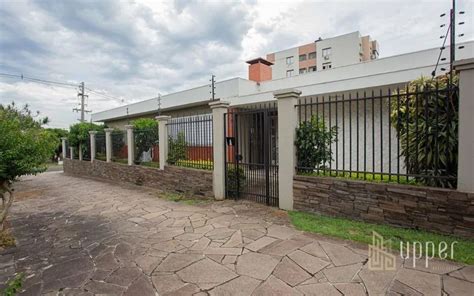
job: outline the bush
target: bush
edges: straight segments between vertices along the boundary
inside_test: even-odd
[[[0,231],[7,214],[10,207],[13,201],[13,193],[10,187],[11,183],[17,178],[23,175],[34,174],[47,170],[45,164],[53,154],[56,147],[56,140],[54,134],[42,128],[42,125],[48,122],[47,118],[39,118],[32,116],[28,106],[19,109],[13,104],[5,106],[0,104],[0,197],[2,200],[0,207]]]
[[[226,186],[227,196],[232,198],[236,198],[240,197],[240,193],[239,191],[243,188],[241,187],[245,186],[246,178],[242,167],[239,167],[234,164],[228,164],[227,171]]]
[[[324,169],[327,162],[332,161],[332,153],[330,146],[334,141],[337,131],[337,127],[326,127],[324,123],[324,119],[320,119],[317,115],[313,115],[309,121],[301,122],[296,131],[296,139],[297,167],[305,168],[311,171],[316,170]]]
[[[62,153],[62,142],[61,138],[66,137],[68,137],[68,131],[64,129],[58,128],[48,128],[47,130],[51,132],[55,137],[56,147],[54,153],[55,154],[51,156],[51,161],[56,162],[57,162]],[[65,156],[65,155],[61,156],[64,160]]]
[[[390,116],[393,125],[400,135],[400,155],[404,157],[408,174],[427,174],[433,176],[440,176],[453,177],[448,180],[440,178],[416,178],[417,183],[432,186],[455,188],[456,184],[458,154],[458,107],[459,102],[458,93],[453,89],[457,87],[458,78],[454,75],[453,85],[449,85],[449,76],[442,76],[434,79],[422,77],[409,83],[408,88],[409,96],[406,95],[406,90],[400,90],[400,103],[392,99]],[[420,133],[416,135],[416,124]],[[437,85],[441,91],[435,91]],[[453,90],[449,92],[444,91],[449,88]],[[415,94],[418,91],[418,101]],[[418,158],[413,157],[418,154]]]
[[[81,144],[81,148],[84,156],[85,155],[89,154],[90,147],[86,144],[90,136],[89,131],[103,131],[105,125],[99,125],[91,123],[82,122],[70,126],[69,130],[68,139],[68,143],[70,147],[76,147],[75,153],[78,153],[79,144]]]
[[[143,152],[147,151],[151,148],[158,143],[159,136],[158,135],[158,124],[156,120],[149,118],[141,118],[131,122],[134,127],[135,142],[136,152],[136,160],[140,162],[140,157],[142,156]]]
[[[169,140],[168,163],[171,164],[176,164],[178,161],[187,159],[186,152],[187,146],[184,132],[180,131],[177,135],[176,139],[174,139],[170,135]]]

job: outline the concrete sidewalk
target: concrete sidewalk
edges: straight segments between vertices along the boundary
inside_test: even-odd
[[[364,295],[470,295],[474,289],[474,267],[434,260],[428,269],[413,269],[409,263],[397,260],[397,271],[370,271],[367,267],[367,248],[298,231],[289,226],[285,212],[253,203],[228,201],[193,206],[160,199],[158,191],[139,187],[101,182],[68,176],[58,172],[53,172],[27,178],[16,184],[17,196],[9,219],[19,246],[0,252],[0,283],[17,272],[25,272],[24,295],[91,295],[95,294],[126,295]]]

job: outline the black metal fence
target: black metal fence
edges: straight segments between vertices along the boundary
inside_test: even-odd
[[[159,145],[158,128],[146,128],[142,129],[134,129],[134,144],[135,164],[153,167],[159,167]]]
[[[203,114],[171,119],[167,124],[169,140],[167,164],[209,170],[213,170],[213,147],[212,130],[213,126],[212,121],[212,114]]]
[[[118,130],[114,130],[111,134],[112,152],[111,157],[111,161],[113,162],[128,163],[127,133],[124,131]]]
[[[101,131],[102,132],[98,132],[95,137],[96,151],[96,159],[99,160],[106,161],[106,147],[105,132]]]
[[[457,153],[458,91],[456,86],[450,86],[445,78],[416,84],[411,84],[405,88],[385,89],[320,96],[302,97],[297,106],[299,121],[296,144],[297,152],[297,173],[304,174],[341,177],[384,182],[393,182],[445,187],[456,187]]]
[[[88,161],[92,160],[91,159],[91,152],[90,139],[90,135],[83,143],[81,149],[82,147],[83,159],[83,160]]]

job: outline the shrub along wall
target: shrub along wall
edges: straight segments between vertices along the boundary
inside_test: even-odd
[[[365,182],[326,177],[294,176],[294,209],[298,210],[379,223],[387,223],[392,225],[426,230],[466,237],[474,238],[474,193],[465,193],[454,190],[394,184]]]
[[[114,181],[125,182],[152,187],[159,189],[189,194],[213,197],[212,182],[212,171],[199,170],[195,169],[179,167],[169,166],[162,170],[135,165],[129,166],[125,164],[110,162],[109,163],[97,160],[95,162],[64,159],[64,172],[73,175],[107,179]]]

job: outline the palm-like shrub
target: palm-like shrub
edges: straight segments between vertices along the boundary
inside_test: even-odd
[[[433,176],[436,178],[415,177],[417,183],[433,186],[455,188],[457,172],[458,150],[458,107],[459,101],[457,89],[458,77],[454,76],[450,86],[449,76],[442,76],[434,79],[422,77],[409,83],[406,89],[400,90],[395,99],[391,100],[391,118],[392,124],[399,134],[400,148],[400,154],[405,160],[407,172],[416,175],[421,174]],[[436,177],[449,177],[448,179]]]

